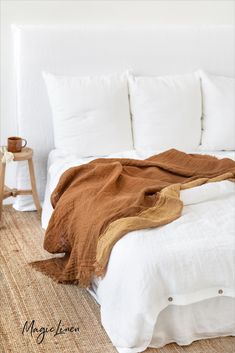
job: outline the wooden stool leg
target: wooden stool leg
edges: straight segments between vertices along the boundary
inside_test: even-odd
[[[1,162],[0,165],[0,219],[1,221],[2,210],[2,206],[4,197],[4,193],[5,177],[5,172],[6,164]]]
[[[30,177],[32,189],[32,194],[35,205],[39,214],[40,216],[41,214],[41,206],[37,191],[36,187],[36,183],[34,170],[33,163],[32,159],[29,159],[28,162]]]

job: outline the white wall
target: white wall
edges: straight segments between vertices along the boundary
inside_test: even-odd
[[[234,24],[234,15],[235,5],[234,1],[224,0],[212,0],[156,1],[72,1],[27,0],[25,1],[0,0],[1,17],[1,92],[0,141],[0,145],[5,144],[8,136],[17,134],[17,125],[15,117],[16,108],[15,104],[14,85],[15,85],[12,66],[12,56],[11,24],[118,24],[131,24],[135,25],[158,24],[193,24],[197,25],[204,24],[208,25],[213,24],[219,25],[228,24]],[[10,186],[14,186],[14,167],[11,163],[7,177]]]

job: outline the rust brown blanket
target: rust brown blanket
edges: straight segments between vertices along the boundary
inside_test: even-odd
[[[234,178],[235,172],[235,162],[229,159],[218,160],[214,157],[188,154],[173,149],[144,160],[124,159],[97,159],[87,164],[69,169],[64,173],[52,195],[51,200],[54,210],[45,235],[44,248],[51,253],[65,253],[63,256],[47,260],[34,262],[33,266],[59,282],[66,283],[79,283],[84,286],[88,286],[94,274],[103,275],[113,246],[123,235],[132,230],[154,227],[168,223],[179,217],[183,206],[179,197],[180,189],[200,185],[209,181],[215,181]]]

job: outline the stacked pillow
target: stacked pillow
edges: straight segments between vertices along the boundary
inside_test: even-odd
[[[54,137],[55,148],[65,150],[76,153],[82,157],[106,155],[115,152],[132,149],[133,147],[129,106],[127,78],[125,74],[121,75],[115,74],[106,76],[94,77],[62,76],[58,76],[43,72],[43,76],[46,84],[53,117]]]
[[[153,151],[165,150],[171,148],[175,148],[185,151],[190,151],[199,149],[212,150],[235,150],[234,84],[234,79],[209,75],[200,71],[196,73],[182,75],[158,77],[148,77],[119,74],[97,77],[57,76],[47,73],[43,74],[46,84],[53,117],[54,129],[55,148],[63,149],[77,154],[82,157],[106,155],[115,152],[120,152],[132,149],[134,139],[134,148],[138,150]]]
[[[188,74],[187,75],[156,77],[133,77],[129,79],[130,98],[130,102],[133,124],[133,129],[135,148],[142,150],[159,150],[163,149],[176,148],[184,151],[197,149],[200,143],[201,133],[201,103],[200,80],[195,74]]]
[[[207,74],[203,71],[199,71],[198,74],[201,80],[202,96],[202,140],[200,148],[206,150],[235,150],[235,79],[221,76],[214,76]]]

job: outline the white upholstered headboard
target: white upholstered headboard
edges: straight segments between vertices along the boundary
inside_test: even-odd
[[[153,75],[178,74],[189,72],[202,68],[211,73],[234,76],[234,26],[202,26],[198,27],[184,26],[162,26],[130,28],[119,27],[65,26],[22,26],[14,28],[14,38],[16,54],[17,100],[17,117],[19,134],[28,140],[28,144],[34,148],[35,154],[35,164],[38,188],[42,198],[46,180],[46,164],[48,153],[53,147],[53,134],[51,114],[44,84],[40,73],[44,70],[57,74],[98,75],[129,69],[138,74]],[[20,169],[18,179],[21,187],[26,187],[25,171]]]

